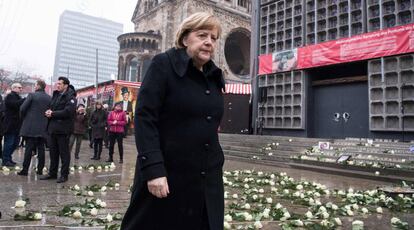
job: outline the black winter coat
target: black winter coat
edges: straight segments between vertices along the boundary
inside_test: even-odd
[[[45,115],[45,111],[50,107],[51,97],[47,94],[46,94],[44,90],[37,90],[36,92],[30,93],[20,108],[20,114],[23,121],[20,131],[20,135],[24,137],[45,137],[46,139],[47,133],[47,128],[48,120]]]
[[[52,116],[49,120],[48,125],[48,134],[70,134],[73,132],[74,122],[74,118],[76,111],[76,94],[73,88],[69,86],[65,93],[61,94],[58,90],[54,91],[50,107],[52,111]]]
[[[96,110],[92,113],[89,123],[92,129],[92,135],[93,139],[103,139],[105,135],[106,130],[105,129],[107,122],[107,114],[105,110],[101,109],[100,110]]]
[[[6,134],[11,133],[15,134],[20,132],[19,131],[21,126],[20,113],[20,107],[24,101],[24,99],[17,93],[13,91],[6,96],[4,101],[5,105],[5,115],[3,123],[4,127],[4,133]]]
[[[195,68],[185,49],[172,49],[154,57],[139,92],[138,101],[135,113],[135,135],[138,152],[138,156],[131,202],[123,220],[121,229],[136,230],[164,230],[168,229],[191,230],[202,229],[203,211],[206,210],[209,225],[211,230],[218,230],[223,229],[224,209],[224,191],[222,177],[222,168],[224,161],[224,156],[218,138],[217,132],[223,112],[223,102],[222,91],[224,87],[224,82],[221,70],[211,61],[205,64],[203,73]],[[147,181],[155,178],[167,176],[170,193],[167,198],[159,199],[149,193],[147,186]]]

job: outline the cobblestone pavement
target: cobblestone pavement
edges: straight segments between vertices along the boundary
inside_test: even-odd
[[[112,181],[120,184],[119,189],[112,189],[103,194],[98,192],[94,194],[94,198],[99,198],[107,203],[107,207],[98,211],[98,217],[105,218],[108,213],[114,214],[118,212],[123,214],[128,206],[130,195],[128,191],[133,178],[136,156],[136,150],[133,140],[130,136],[124,143],[125,156],[123,165],[118,163],[119,159],[116,148],[114,157],[116,169],[90,172],[84,168],[81,173],[77,170],[71,173],[68,183],[58,184],[54,181],[40,181],[32,169],[28,177],[16,175],[17,171],[11,170],[9,174],[0,171],[0,210],[2,214],[0,221],[0,229],[63,229],[67,228],[90,229],[86,227],[78,227],[81,221],[73,218],[56,216],[58,212],[66,205],[84,201],[86,196],[76,196],[68,187],[77,185],[81,187],[94,184],[103,185],[108,182]],[[329,188],[345,189],[351,187],[358,189],[374,188],[387,183],[333,175],[327,175],[319,173],[287,168],[281,168],[234,161],[226,161],[224,170],[245,169],[251,169],[276,172],[285,172],[296,179],[303,179],[324,184]],[[38,221],[17,221],[13,219],[17,211],[14,207],[16,202],[20,198],[30,198],[24,210],[43,213],[42,219]],[[103,164],[107,158],[108,149],[104,148],[101,161],[90,160],[92,153],[87,141],[83,141],[79,160],[72,160],[71,165]],[[388,229],[391,213],[385,213],[381,216],[372,216],[365,220],[367,229]],[[14,160],[21,166],[23,149],[19,148],[14,154]],[[265,224],[264,229],[278,229],[277,223]],[[405,220],[410,219],[412,227],[414,219],[412,214],[399,216]],[[348,229],[351,220],[344,223],[344,229]],[[49,161],[47,156],[46,161],[47,167]],[[92,219],[88,215],[85,220]],[[119,223],[118,220],[112,223]],[[383,223],[384,225],[377,225]]]

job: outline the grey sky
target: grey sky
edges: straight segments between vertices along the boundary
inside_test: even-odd
[[[53,73],[53,69],[58,27],[60,14],[65,10],[71,10],[94,16],[105,18],[120,23],[124,24],[124,32],[133,32],[134,26],[131,19],[137,0],[0,0],[0,68],[24,71],[29,74],[34,75],[41,75],[48,79]]]

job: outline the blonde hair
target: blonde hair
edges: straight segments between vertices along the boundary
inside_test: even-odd
[[[210,30],[215,29],[218,31],[217,38],[219,38],[221,33],[221,27],[219,21],[215,16],[210,13],[204,12],[198,12],[191,15],[185,19],[184,20],[179,27],[176,33],[175,43],[175,47],[178,48],[185,48],[185,45],[183,44],[183,40],[185,36],[187,36],[190,32],[198,30],[206,29]]]

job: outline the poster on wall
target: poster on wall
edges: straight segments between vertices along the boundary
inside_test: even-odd
[[[350,62],[370,59],[406,53],[414,52],[414,24],[405,25],[362,34],[350,37],[302,47],[293,50],[261,55],[259,57],[259,75],[288,71],[296,69],[303,69],[321,66]]]
[[[116,85],[114,95],[114,100],[113,98],[114,104],[121,101],[123,110],[127,113],[128,125],[129,128],[134,128],[134,115],[137,98],[138,92],[138,88],[129,86],[121,85]]]

